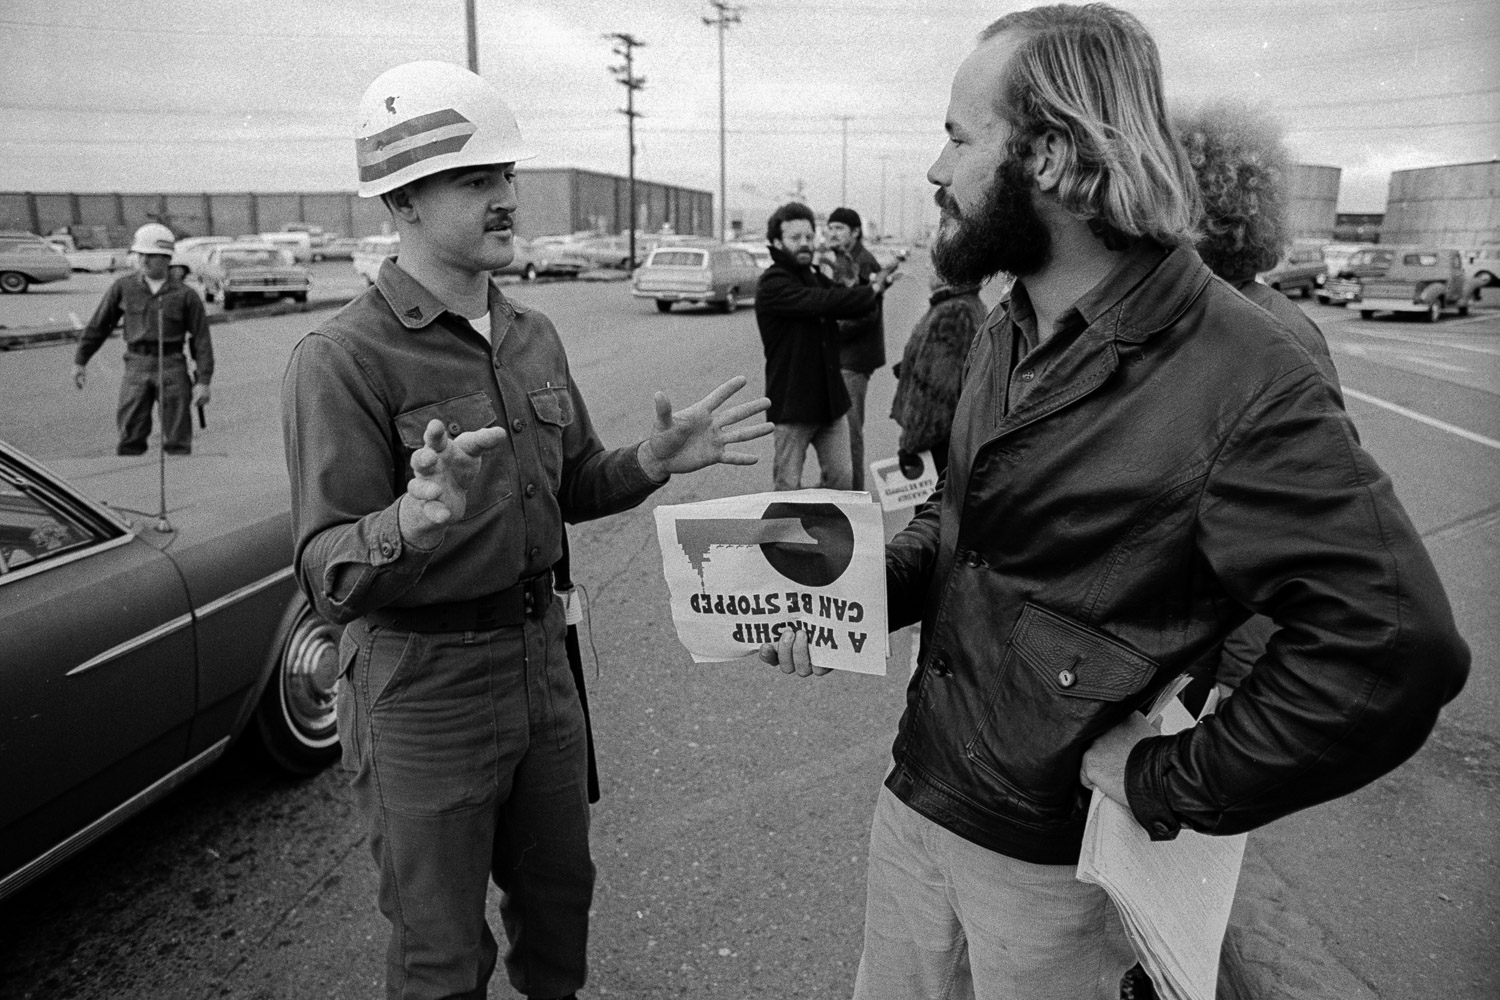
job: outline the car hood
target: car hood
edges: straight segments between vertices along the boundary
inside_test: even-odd
[[[161,494],[157,456],[72,458],[47,461],[43,465],[87,496],[103,504],[138,531],[143,539],[165,546],[177,538],[194,540],[222,533],[226,528],[289,515],[290,493],[285,467],[279,456],[250,459],[223,454],[167,457],[165,483],[167,520],[174,530],[171,534],[156,531]]]

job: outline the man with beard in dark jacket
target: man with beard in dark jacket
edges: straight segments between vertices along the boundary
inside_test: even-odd
[[[1199,207],[1191,169],[1167,119],[1157,47],[1137,18],[1105,5],[1034,7],[998,19],[955,74],[946,121],[949,142],[928,172],[944,215],[933,263],[949,282],[971,283],[1005,271],[1017,278],[1009,299],[976,336],[950,436],[950,465],[939,490],[886,549],[890,628],[921,622],[921,654],[871,829],[865,944],[854,991],[856,1000],[931,998],[1114,1000],[1133,957],[1106,892],[1075,877],[1092,789],[1125,807],[1151,840],[1173,839],[1183,827],[1207,834],[1236,834],[1360,788],[1412,756],[1467,677],[1469,659],[1435,568],[1381,468],[1360,447],[1334,385],[1289,330],[1213,275],[1190,247]],[[1139,713],[1254,612],[1274,621],[1277,632],[1235,695],[1193,729],[1161,737]],[[805,639],[788,638],[761,651],[786,672],[813,673]]]
[[[772,402],[766,417],[775,425],[773,471],[775,490],[799,490],[809,444],[817,454],[824,487],[845,490],[853,488],[847,414],[851,403],[840,371],[840,335],[837,320],[865,315],[878,306],[890,276],[877,271],[872,282],[851,287],[836,284],[812,268],[816,221],[811,208],[793,201],[775,210],[766,226],[773,263],[762,275],[757,288],[755,310],[766,358],[766,394]]]

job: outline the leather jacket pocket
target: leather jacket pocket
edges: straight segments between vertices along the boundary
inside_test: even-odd
[[[564,438],[565,428],[573,424],[574,416],[571,393],[566,384],[554,386],[549,382],[545,387],[529,391],[528,395],[535,418],[539,452],[546,474],[549,487],[554,493],[560,488],[561,474],[565,455]]]
[[[396,417],[396,426],[406,452],[405,479],[412,478],[409,462],[411,454],[422,447],[425,429],[432,419],[440,419],[445,425],[450,436],[497,424],[496,415],[486,392],[478,391],[454,397],[403,412]],[[512,492],[502,478],[500,457],[492,452],[482,457],[480,470],[468,493],[464,520],[468,520],[510,496]]]
[[[965,745],[966,756],[976,765],[992,775],[1007,792],[1033,808],[1035,821],[1065,820],[1077,809],[1081,757],[1096,737],[1120,722],[1131,707],[1126,700],[1150,684],[1158,664],[1104,633],[1035,604],[1027,603],[1014,629],[988,697],[978,730]]]

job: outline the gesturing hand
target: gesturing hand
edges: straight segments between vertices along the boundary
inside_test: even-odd
[[[726,446],[755,439],[772,433],[772,425],[763,421],[744,426],[736,426],[769,408],[771,401],[763,397],[719,411],[728,399],[744,387],[747,379],[737,375],[688,408],[674,412],[667,396],[660,391],[655,394],[656,421],[653,432],[640,448],[642,467],[653,480],[664,480],[668,474],[695,471],[714,464],[749,465],[757,463],[756,456],[728,450]]]
[[[505,440],[506,432],[498,427],[488,427],[451,437],[441,419],[432,419],[425,429],[423,446],[412,455],[411,465],[415,475],[408,483],[400,510],[401,533],[404,540],[421,546],[439,532],[446,523],[463,517],[466,508],[467,492],[479,470],[482,456]]]

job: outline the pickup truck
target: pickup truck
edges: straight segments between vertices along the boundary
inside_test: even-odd
[[[1365,279],[1361,298],[1357,305],[1362,319],[1369,320],[1378,312],[1415,313],[1425,315],[1428,322],[1437,322],[1445,311],[1454,310],[1461,316],[1467,315],[1472,295],[1461,252],[1457,249],[1419,245],[1391,247],[1392,262],[1384,274]]]

